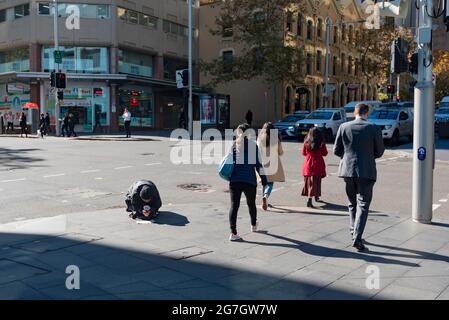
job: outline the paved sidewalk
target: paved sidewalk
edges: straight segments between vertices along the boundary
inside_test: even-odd
[[[388,212],[374,212],[370,215],[366,236],[368,253],[357,253],[349,246],[348,219],[345,210],[317,210],[295,207],[274,208],[271,212],[258,211],[262,231],[250,234],[249,219],[246,206],[241,207],[238,223],[244,242],[228,243],[227,207],[225,203],[204,204],[165,205],[156,223],[139,224],[128,218],[123,209],[75,214],[17,222],[0,225],[0,299],[449,299],[449,221],[440,220],[431,225],[415,224],[408,219]],[[80,290],[68,290],[65,285],[67,276],[65,272],[67,265],[76,265],[80,270]],[[372,270],[380,272],[379,288],[368,289],[366,284]],[[375,286],[377,281],[368,281]]]

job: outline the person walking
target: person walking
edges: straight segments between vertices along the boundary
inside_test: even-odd
[[[249,108],[245,116],[246,123],[251,127],[252,125],[253,118],[253,114],[251,110]]]
[[[66,112],[63,117],[62,121],[61,134],[64,138],[66,133],[68,137],[69,135],[69,116],[67,112]]]
[[[46,122],[44,113],[41,113],[40,119],[39,122],[39,129],[42,140],[43,139],[45,134],[46,134]]]
[[[355,115],[355,120],[342,124],[337,133],[333,151],[335,155],[341,158],[338,174],[339,177],[344,179],[346,187],[346,192],[349,202],[348,208],[350,215],[350,232],[352,236],[352,246],[359,251],[363,251],[365,247],[363,243],[363,235],[366,225],[368,217],[369,209],[372,199],[374,185],[377,179],[377,172],[375,159],[382,157],[385,150],[382,135],[380,128],[375,125],[368,122],[369,106],[365,104],[356,104],[354,113]]]
[[[314,208],[312,198],[315,198],[316,202],[320,201],[322,180],[326,175],[326,167],[324,157],[328,155],[328,151],[325,142],[322,131],[316,127],[310,129],[302,147],[302,154],[305,158],[302,167],[302,174],[304,178],[304,186],[301,194],[308,198],[307,203],[307,207]]]
[[[129,108],[125,108],[122,117],[124,120],[124,124],[126,136],[126,138],[130,138],[131,136],[131,128],[130,130],[131,124],[131,112],[127,109]]]
[[[51,132],[51,125],[49,113],[47,112],[45,115],[45,123],[46,135]]]
[[[72,136],[77,137],[77,135],[75,131],[75,118],[73,114],[74,113],[69,113],[68,118],[68,129],[69,127],[68,137],[72,137],[70,136],[74,135]]]
[[[96,111],[95,116],[95,124],[93,130],[94,134],[98,126],[100,129],[100,131],[102,131],[101,120],[101,113],[98,111]]]
[[[261,189],[263,194],[262,203],[262,208],[266,211],[270,205],[268,203],[268,199],[273,191],[274,182],[285,182],[285,175],[281,159],[281,157],[284,153],[280,136],[275,130],[274,125],[270,122],[264,123],[264,125],[258,137],[257,144],[260,151],[262,162],[267,179],[267,185]]]
[[[26,138],[27,138],[27,118],[25,114],[25,112],[21,112],[20,119],[19,118],[19,123],[21,130],[21,136],[22,138],[24,133]]]
[[[0,134],[4,134],[5,133],[5,129],[4,124],[5,126],[5,120],[3,114],[4,113],[0,113]]]
[[[245,195],[251,219],[251,232],[257,232],[258,228],[256,201],[257,185],[256,170],[259,174],[263,186],[267,186],[267,180],[264,174],[257,145],[250,137],[250,128],[248,124],[240,124],[236,131],[237,138],[231,149],[234,160],[234,168],[231,176],[229,185],[231,202],[231,207],[229,213],[229,218],[231,233],[229,240],[234,241],[242,240],[237,231],[237,220],[238,210],[240,206],[241,196],[243,192]]]
[[[7,125],[6,133],[9,133],[10,131],[11,129],[11,133],[14,133],[14,116],[10,110],[6,115],[6,119]]]

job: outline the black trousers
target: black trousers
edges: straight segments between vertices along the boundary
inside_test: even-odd
[[[131,123],[131,121],[125,121],[124,124],[126,135],[128,137],[132,136],[131,135],[131,131],[130,129]]]
[[[13,133],[14,131],[14,127],[13,122],[9,122],[8,121],[7,126],[6,132],[9,132],[10,129]]]
[[[349,202],[348,206],[350,215],[350,230],[352,234],[354,244],[360,242],[362,239],[366,224],[368,219],[369,209],[372,200],[373,192],[373,188],[376,181],[364,178],[344,178],[346,186],[346,192]]]
[[[243,192],[246,198],[249,209],[249,213],[251,218],[251,225],[255,226],[257,222],[257,218],[256,197],[257,187],[251,184],[235,182],[231,182],[230,186],[231,208],[229,212],[229,219],[231,231],[233,234],[237,234],[237,219],[238,211],[240,206],[241,196]]]

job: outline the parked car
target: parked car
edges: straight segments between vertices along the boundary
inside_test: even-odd
[[[440,102],[440,103],[439,107],[441,108],[445,108],[449,107],[449,96],[447,96],[443,98]]]
[[[435,112],[435,131],[437,132],[439,131],[439,127],[441,122],[445,122],[449,121],[449,103],[447,107],[442,107],[438,108]]]
[[[414,102],[412,101],[402,101],[404,102],[399,102],[397,103],[397,107],[402,108],[414,108]]]
[[[375,100],[372,100],[368,101],[354,101],[350,102],[344,106],[344,107],[348,121],[352,120],[355,118],[354,113],[355,107],[356,105],[361,103],[366,104],[369,106],[370,106],[370,111],[377,107],[381,105],[381,101]]]
[[[406,137],[409,141],[413,141],[413,113],[411,108],[378,108],[373,111],[369,116],[369,121],[374,124],[380,127],[382,131],[382,135],[384,139],[389,141],[393,145],[399,145],[401,137]]]
[[[280,120],[275,123],[274,122],[274,127],[279,130],[279,134],[284,137],[294,137],[295,135],[294,131],[294,127],[297,121],[304,119],[309,113],[310,112],[304,111],[300,112],[295,112],[294,114],[286,116],[281,120]],[[290,128],[293,130],[288,130]]]
[[[344,108],[319,108],[311,113],[304,119],[297,122],[295,128],[295,133],[297,137],[301,139],[306,136],[311,128],[315,126],[322,128],[324,131],[327,142],[334,139],[341,124],[347,121],[346,113]]]

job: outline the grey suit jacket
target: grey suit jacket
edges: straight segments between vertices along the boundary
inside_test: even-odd
[[[358,119],[342,124],[339,128],[333,150],[334,154],[342,159],[340,163],[338,175],[343,178],[348,177],[359,177],[373,180],[377,180],[377,172],[375,159],[382,157],[385,149],[380,128],[363,119]]]

